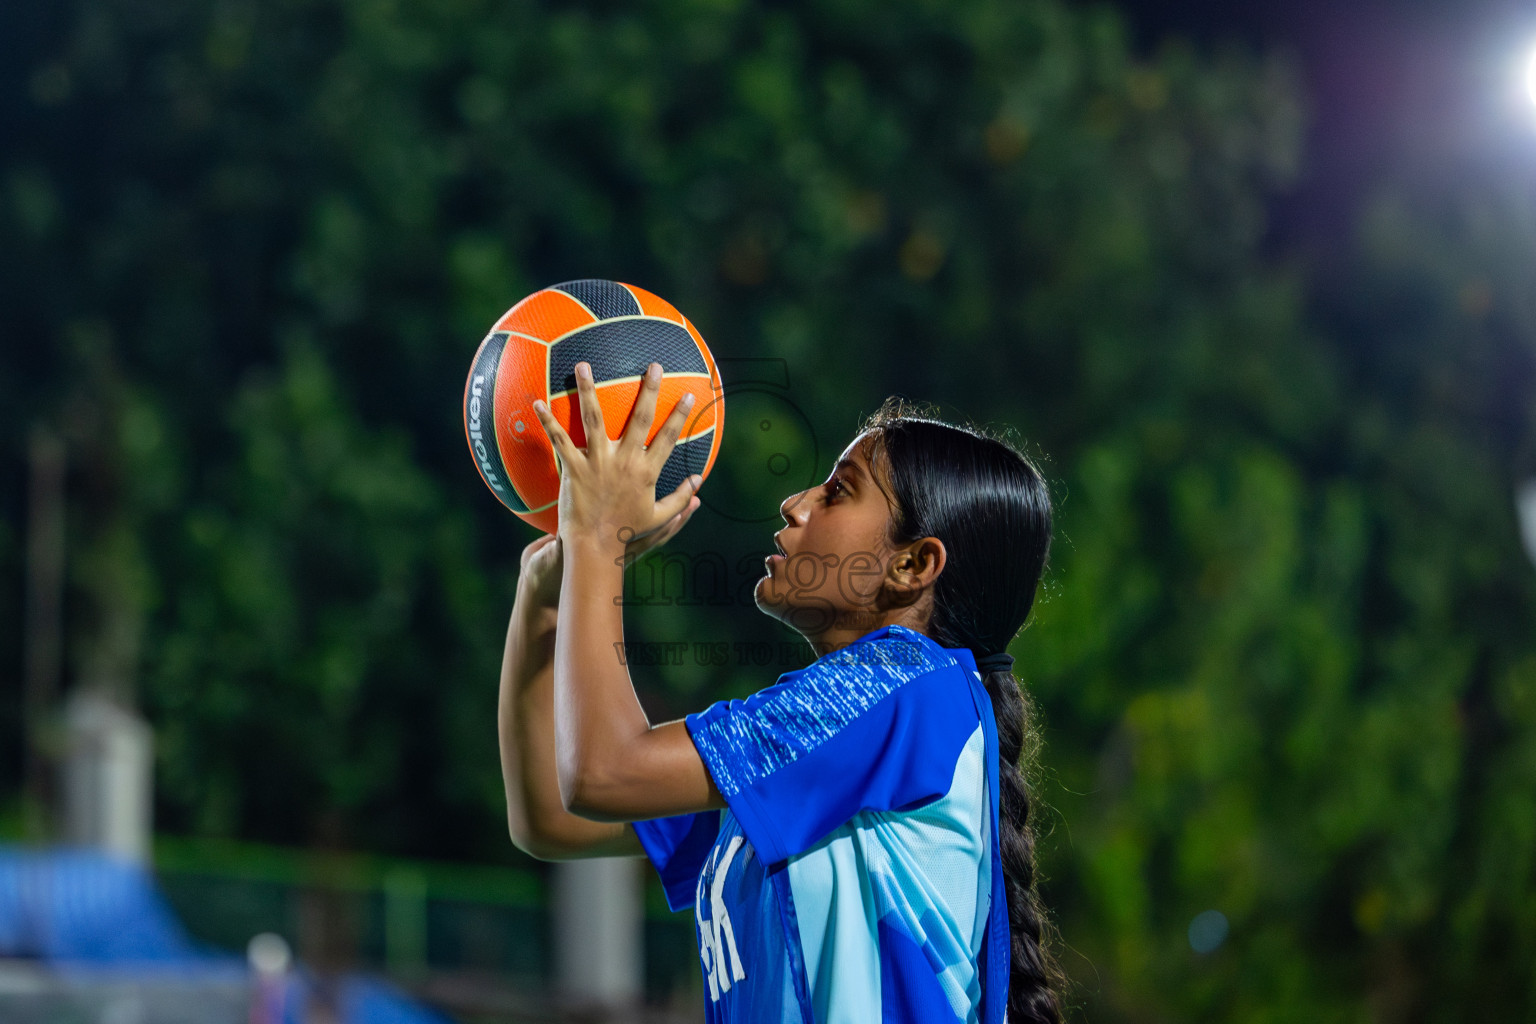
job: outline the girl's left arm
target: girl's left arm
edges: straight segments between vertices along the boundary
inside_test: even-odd
[[[539,579],[559,557],[559,540],[547,536],[526,547],[504,649],[498,704],[498,733],[509,833],[515,846],[541,860],[562,860],[580,857],[644,855],[631,825],[591,821],[567,811],[559,788],[553,711],[554,651],[558,635],[558,591],[553,602]]]
[[[558,780],[563,804],[572,812],[596,821],[630,821],[726,807],[682,720],[653,727],[639,704],[623,655],[622,593],[626,543],[655,531],[688,506],[702,479],[693,476],[660,502],[655,500],[655,483],[682,430],[691,401],[687,396],[677,404],[649,444],[645,442],[655,415],[661,375],[660,364],[649,365],[627,427],[618,441],[609,440],[588,363],[575,366],[579,409],[587,447],[579,449],[542,401],[533,406],[561,461],[559,525],[564,561],[555,649],[554,717]]]

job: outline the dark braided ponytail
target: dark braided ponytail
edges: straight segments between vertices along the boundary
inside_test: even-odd
[[[941,422],[892,397],[862,427],[875,440],[871,461],[885,461],[892,515],[892,543],[906,544],[931,535],[945,544],[946,564],[934,585],[934,603],[926,634],[944,647],[971,649],[977,657],[1005,651],[1028,617],[1049,550],[1052,511],[1043,477],[1027,457],[1006,441],[972,428]],[[1031,704],[1009,669],[983,673],[996,718],[1000,760],[1000,842],[1012,949],[1007,1014],[1010,1024],[1061,1024],[1064,980],[1049,951],[1050,924],[1035,891],[1034,834],[1026,767],[1032,766],[1038,743],[1031,721]]]
[[[1012,950],[1008,1018],[1012,1022],[1061,1022],[1062,1016],[1057,994],[1062,987],[1060,973],[1047,948],[1046,936],[1050,926],[1035,890],[1034,828],[1030,820],[1030,798],[1026,773],[1020,764],[1021,755],[1027,753],[1026,762],[1033,762],[1033,750],[1025,751],[1026,739],[1038,746],[1030,719],[1031,703],[1009,670],[987,672],[984,683],[993,703],[1000,749],[1000,840],[1007,895]]]

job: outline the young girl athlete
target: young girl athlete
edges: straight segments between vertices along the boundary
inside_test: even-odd
[[[694,908],[710,1022],[1058,1022],[1061,1017],[1042,913],[1035,900],[1029,798],[1018,764],[1029,718],[1005,650],[1028,616],[1050,543],[1050,505],[1042,477],[1025,457],[1004,442],[886,405],[865,424],[823,485],[787,497],[780,508],[785,523],[754,594],[757,607],[798,630],[822,655],[747,699],[721,702],[684,720],[652,726],[641,709],[619,651],[624,565],[677,532],[698,506],[696,476],[656,502],[654,484],[683,427],[690,402],[678,403],[649,444],[662,368],[650,365],[624,436],[609,442],[587,364],[575,373],[587,448],[580,450],[542,404],[535,408],[562,464],[558,533],[532,542],[524,552],[501,678],[499,729],[512,839],[535,858],[647,855],[659,871],[672,909]]]

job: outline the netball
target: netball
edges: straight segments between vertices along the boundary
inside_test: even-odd
[[[533,402],[542,399],[578,447],[586,446],[573,371],[578,362],[589,362],[610,438],[617,441],[627,424],[648,365],[658,361],[663,371],[656,416],[646,439],[649,444],[675,405],[687,394],[694,395],[694,408],[655,486],[658,499],[674,490],[692,473],[708,478],[721,444],[724,408],[722,383],[713,357],[696,327],[670,303],[637,286],[605,280],[580,280],[544,288],[519,301],[493,324],[474,357],[465,386],[464,415],[467,442],[480,475],[502,504],[536,529],[556,533],[560,469],[555,453],[535,414]]]

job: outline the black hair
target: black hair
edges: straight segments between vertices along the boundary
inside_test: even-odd
[[[931,535],[945,544],[946,562],[933,587],[932,611],[925,633],[942,646],[970,648],[976,657],[1005,651],[1028,618],[1048,556],[1051,534],[1051,504],[1045,480],[1031,459],[1007,441],[973,426],[959,426],[939,420],[893,396],[866,420],[860,432],[872,435],[871,461],[884,460],[892,512],[891,541],[900,546]],[[1063,1019],[1061,1002],[1064,979],[1049,951],[1051,924],[1036,894],[1034,844],[1028,778],[1039,743],[1032,722],[1032,704],[1010,670],[1002,669],[983,674],[996,719],[1000,758],[1000,844],[1012,941],[1007,1017],[1011,1024],[1059,1024]]]

